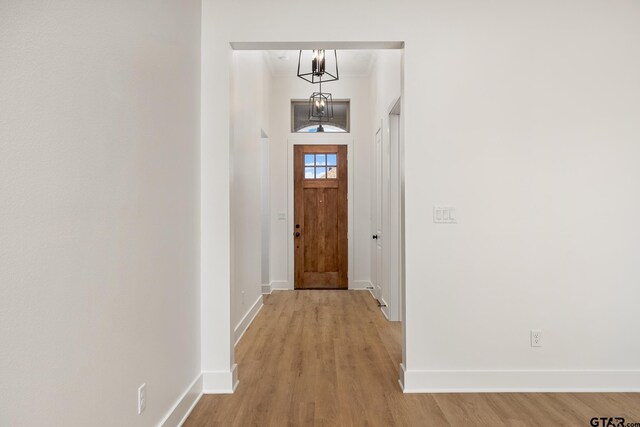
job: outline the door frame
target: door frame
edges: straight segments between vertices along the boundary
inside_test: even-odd
[[[353,215],[354,201],[354,166],[353,139],[338,136],[313,134],[306,138],[301,136],[288,139],[287,150],[288,159],[287,164],[287,230],[288,236],[287,241],[288,263],[288,289],[294,289],[295,272],[294,245],[293,228],[294,230],[294,145],[347,145],[347,150],[348,173],[347,176],[348,181],[347,190],[347,213],[348,217],[347,224],[348,248],[348,289],[353,289],[354,257]]]

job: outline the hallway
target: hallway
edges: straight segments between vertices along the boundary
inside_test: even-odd
[[[233,395],[204,395],[184,425],[188,427],[203,426],[365,425],[380,426],[500,425],[523,426],[566,425],[587,426],[593,416],[625,417],[628,422],[640,421],[640,394],[623,393],[613,394],[566,393],[482,394],[403,394],[397,381],[401,354],[401,324],[386,321],[369,292],[357,291],[279,291],[266,296],[264,306],[236,348],[236,361],[239,365],[240,383]]]

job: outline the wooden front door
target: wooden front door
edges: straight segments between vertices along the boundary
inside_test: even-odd
[[[294,145],[294,240],[295,276],[294,285],[295,289],[348,289],[347,184],[347,147],[343,145]]]

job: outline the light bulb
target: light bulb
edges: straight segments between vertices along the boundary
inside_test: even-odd
[[[312,65],[312,72],[313,74],[317,74],[318,72],[318,60],[317,55],[318,57],[318,52],[317,50],[313,50]]]

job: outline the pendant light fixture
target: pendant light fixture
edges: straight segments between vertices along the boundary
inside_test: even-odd
[[[314,92],[309,99],[309,121],[314,122],[320,122],[315,132],[324,132],[324,129],[321,123],[330,121],[333,117],[333,105],[331,93],[323,93],[320,83],[320,92]]]
[[[339,80],[339,75],[337,57],[337,51],[333,49],[333,56],[330,51],[326,51],[322,49],[311,50],[311,56],[309,59],[309,51],[299,51],[298,71],[297,76],[310,83],[315,84],[322,82],[327,82]],[[334,58],[329,61],[327,54]]]
[[[313,92],[309,99],[309,121],[314,122],[320,122],[315,132],[325,132],[322,123],[330,121],[333,117],[333,105],[331,93],[322,93],[322,83],[330,82],[339,80],[339,75],[337,57],[337,52],[333,49],[333,66],[328,67],[327,55],[324,49],[311,50],[311,60],[307,57],[304,62],[308,64],[310,61],[310,69],[302,66],[303,58],[303,52],[301,49],[299,53],[298,69],[297,76],[310,83],[315,84],[319,84],[319,92]],[[331,73],[328,69],[331,69]]]

